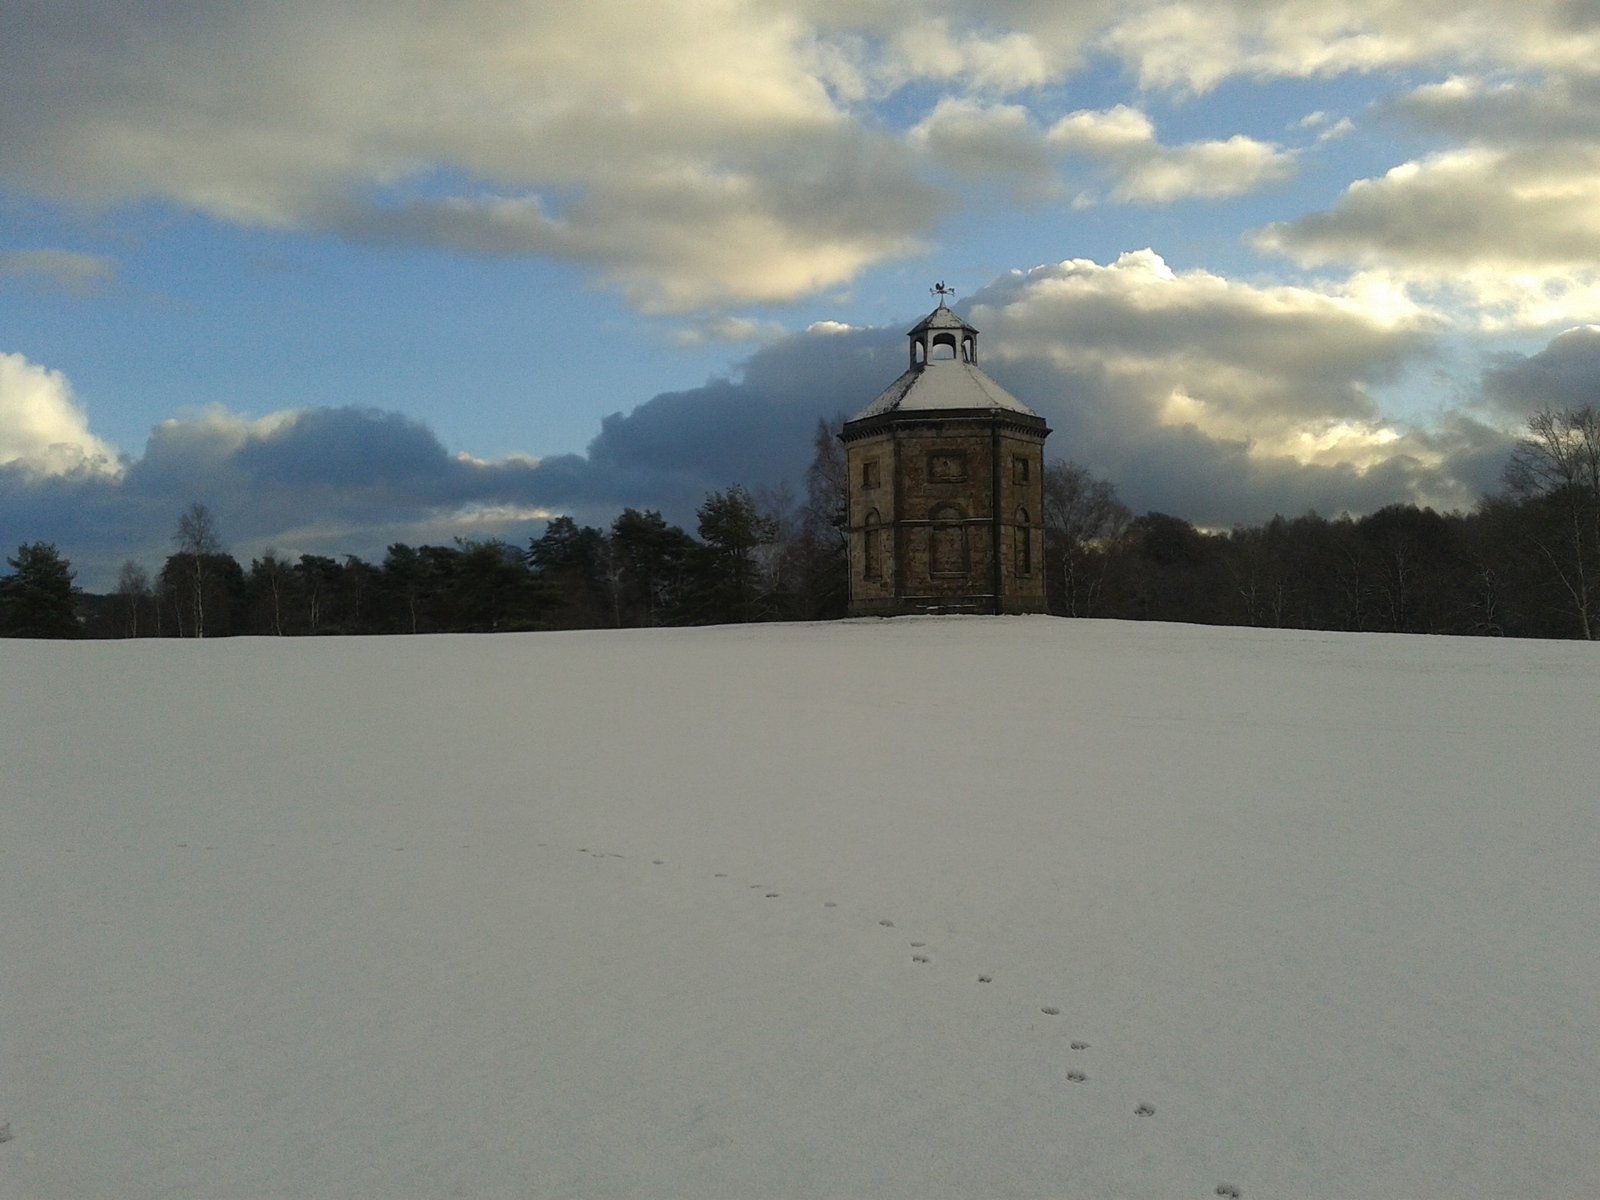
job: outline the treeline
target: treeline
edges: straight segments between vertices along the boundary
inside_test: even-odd
[[[823,619],[845,614],[844,540],[840,521],[844,476],[835,427],[821,421],[816,432],[817,461],[808,473],[806,499],[798,500],[786,489],[758,495],[738,485],[708,494],[699,508],[694,536],[650,510],[626,509],[605,529],[580,525],[566,515],[552,519],[541,536],[522,546],[499,540],[457,539],[451,546],[391,544],[381,562],[307,554],[291,558],[269,550],[245,565],[227,551],[211,511],[197,502],[179,516],[172,538],[173,550],[153,576],[140,563],[125,562],[109,595],[81,595],[73,585],[70,566],[51,544],[21,546],[10,576],[0,578],[0,636],[197,637],[489,632]]]
[[[1046,536],[1051,610],[1066,615],[1332,630],[1593,639],[1600,635],[1600,410],[1584,408],[1535,413],[1505,468],[1505,491],[1483,499],[1472,513],[1441,513],[1411,505],[1391,505],[1361,518],[1276,517],[1265,525],[1208,535],[1181,518],[1155,512],[1134,517],[1110,486],[1071,464],[1053,464],[1046,472]]]
[[[245,567],[225,551],[210,513],[197,503],[179,517],[173,550],[153,579],[137,563],[126,563],[110,596],[79,596],[68,563],[47,543],[24,544],[0,583],[0,635],[120,637],[480,632],[839,618],[848,603],[843,523],[846,476],[833,425],[819,423],[803,500],[785,490],[758,496],[737,485],[705,497],[693,536],[649,510],[627,509],[604,530],[558,516],[527,546],[464,539],[451,546],[390,546],[381,564],[305,554],[291,561],[268,551]],[[1359,518],[1306,515],[1213,534],[1163,512],[1133,515],[1112,485],[1074,464],[1054,461],[1045,472],[1046,568],[1050,609],[1059,615],[1315,629],[1591,639],[1600,635],[1600,414],[1588,407],[1535,414],[1506,467],[1505,489],[1464,514],[1396,504]]]
[[[85,635],[104,637],[198,637],[491,632],[808,619],[842,615],[842,581],[819,578],[823,558],[803,535],[778,539],[783,519],[764,510],[749,492],[736,486],[709,495],[699,511],[698,539],[651,511],[627,509],[602,531],[560,516],[550,521],[543,535],[523,547],[496,540],[461,540],[450,546],[392,544],[381,562],[306,554],[292,560],[269,551],[245,566],[219,546],[214,537],[170,555],[152,581],[137,564],[126,564],[111,595],[78,598]],[[184,514],[182,527],[211,531],[209,512],[198,504]]]

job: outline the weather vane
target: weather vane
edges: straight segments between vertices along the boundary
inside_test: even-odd
[[[930,293],[935,294],[939,297],[939,304],[944,305],[946,297],[955,295],[955,288],[947,287],[943,280],[940,280],[930,289]]]

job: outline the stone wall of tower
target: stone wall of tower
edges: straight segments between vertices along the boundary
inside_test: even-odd
[[[1042,526],[1043,431],[990,415],[940,417],[908,414],[854,437],[847,427],[846,456],[849,475],[849,556],[852,615],[864,615],[936,610],[994,612],[997,581],[1000,612],[1036,612],[1045,610],[1044,550]]]

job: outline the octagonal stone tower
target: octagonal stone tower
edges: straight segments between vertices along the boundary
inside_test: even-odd
[[[977,330],[955,315],[943,302],[950,291],[939,284],[940,305],[909,332],[909,368],[842,429],[849,478],[848,547],[851,616],[937,611],[1021,613],[1046,611],[1042,513],[1043,444],[1050,432],[1045,421],[977,368]]]

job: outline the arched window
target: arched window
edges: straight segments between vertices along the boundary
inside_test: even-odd
[[[1029,514],[1025,508],[1018,508],[1016,515],[1015,571],[1018,576],[1025,576],[1031,574],[1032,566],[1032,534]]]
[[[868,510],[864,520],[863,547],[863,578],[868,579],[880,579],[882,574],[881,519],[876,509]]]
[[[966,576],[969,572],[966,531],[961,510],[953,505],[942,505],[931,512],[929,567],[930,574],[942,576]]]
[[[932,360],[941,360],[950,361],[957,359],[957,348],[954,336],[949,333],[939,333],[933,338],[929,353]]]

